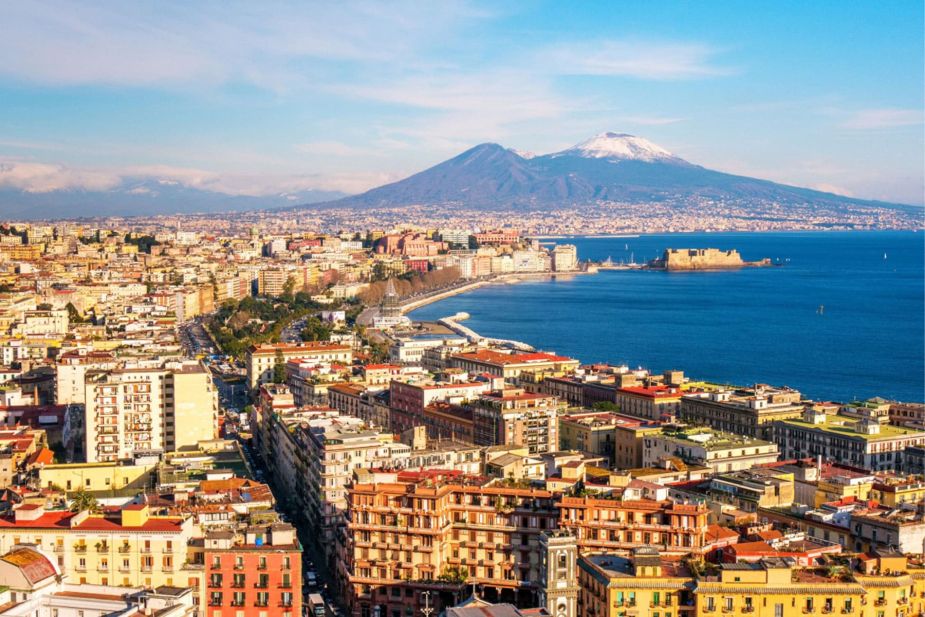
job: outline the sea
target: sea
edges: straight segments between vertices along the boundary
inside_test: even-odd
[[[743,386],[760,383],[797,388],[809,399],[847,402],[877,396],[900,401],[924,401],[925,393],[925,233],[899,231],[656,234],[631,237],[582,237],[549,239],[542,242],[576,244],[581,261],[645,262],[669,248],[737,249],[747,261],[770,258],[780,266],[703,272],[611,271],[490,285],[422,307],[409,315],[415,320],[427,321],[465,311],[471,317],[464,324],[484,336],[522,341],[538,348],[574,357],[586,363],[601,362],[647,368],[655,373],[677,368],[693,379]]]

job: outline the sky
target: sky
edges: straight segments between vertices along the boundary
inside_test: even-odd
[[[865,198],[922,205],[925,163],[923,3],[919,0],[836,2],[692,2],[401,2],[27,2],[0,0],[0,186],[38,192],[74,188],[108,190],[126,178],[154,177],[233,194],[264,195],[312,188],[353,193],[404,177],[485,141],[539,154],[561,150],[605,130],[644,136],[683,158],[706,167]]]

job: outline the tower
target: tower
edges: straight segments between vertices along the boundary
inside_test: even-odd
[[[541,569],[540,574],[540,606],[544,606],[552,617],[577,617],[577,600],[579,589],[577,577],[577,541],[570,533],[562,531],[541,533],[540,540]]]

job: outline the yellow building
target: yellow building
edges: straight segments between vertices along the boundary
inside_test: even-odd
[[[696,614],[707,616],[719,613],[730,614],[754,614],[758,617],[787,617],[817,613],[860,614],[865,589],[850,576],[841,579],[827,576],[811,570],[794,569],[783,559],[767,559],[757,563],[723,564],[718,581],[700,580],[695,587],[696,599]]]
[[[872,498],[873,482],[863,478],[854,480],[837,476],[827,479],[821,479],[817,482],[814,500],[814,507],[819,508],[822,504],[834,501],[840,501],[851,496],[860,501]]]
[[[889,507],[895,507],[905,503],[915,503],[925,500],[925,483],[921,476],[900,477],[888,476],[879,479],[873,484],[870,497]]]
[[[855,615],[859,617],[909,617],[922,614],[925,609],[925,569],[917,565],[909,566],[904,555],[886,552],[864,555],[857,559],[846,556],[821,567],[808,568],[794,567],[791,561],[777,558],[764,559],[755,563],[721,564],[718,571],[706,572],[701,565],[694,574],[682,562],[668,561],[652,549],[636,549],[631,557],[611,555],[586,555],[579,559],[579,614],[597,617],[628,617],[632,615],[648,615],[652,617],[713,617],[719,615],[753,615],[757,617],[802,617],[806,615]]]
[[[154,464],[141,465],[123,464],[115,462],[105,462],[103,463],[83,463],[47,465],[39,469],[39,483],[42,488],[59,489],[71,493],[82,490],[101,496],[112,496],[129,492],[137,493],[143,490],[148,484]]]
[[[0,554],[5,553],[18,544],[31,544],[56,557],[58,566],[67,573],[72,582],[84,584],[155,587],[160,585],[200,587],[201,575],[190,566],[186,566],[188,543],[193,534],[193,521],[189,518],[151,516],[147,504],[129,504],[114,514],[91,514],[87,512],[47,511],[39,504],[23,504],[12,513],[0,518]]]
[[[578,614],[599,617],[618,617],[630,615],[670,616],[685,615],[681,611],[693,611],[693,597],[691,591],[693,579],[687,567],[678,561],[665,561],[654,548],[636,548],[630,557],[611,555],[590,555],[579,558],[578,565],[579,591]]]

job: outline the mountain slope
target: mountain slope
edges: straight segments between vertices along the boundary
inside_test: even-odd
[[[526,158],[497,144],[482,144],[444,162],[402,180],[323,205],[335,207],[387,207],[420,204],[453,204],[474,209],[547,209],[594,204],[602,201],[635,203],[642,202],[707,199],[736,201],[765,200],[782,204],[819,205],[834,207],[845,205],[893,205],[849,198],[833,194],[710,170],[690,163],[645,139],[608,131],[560,152]],[[894,205],[903,209],[916,207]]]
[[[193,188],[171,181],[148,179],[126,180],[121,186],[107,191],[61,190],[45,192],[32,192],[0,187],[0,218],[16,220],[114,216],[140,216],[258,210],[340,199],[345,194],[334,191],[310,191],[264,196],[231,195],[224,193]]]

